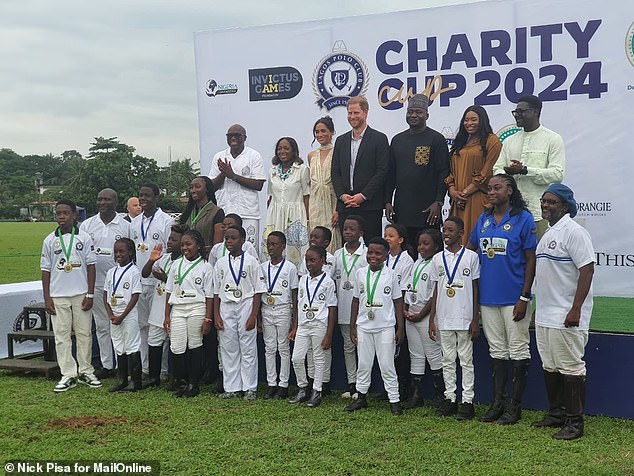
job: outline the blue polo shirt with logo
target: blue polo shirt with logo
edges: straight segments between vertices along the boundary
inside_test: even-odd
[[[491,211],[485,211],[479,218],[470,237],[470,244],[477,249],[481,265],[480,282],[479,290],[480,304],[488,306],[507,306],[514,305],[520,297],[524,283],[526,264],[525,250],[535,250],[537,245],[537,234],[534,219],[530,212],[525,210],[518,214],[511,216],[508,211],[497,225]]]

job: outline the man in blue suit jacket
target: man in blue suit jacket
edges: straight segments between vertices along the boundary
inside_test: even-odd
[[[347,106],[347,119],[353,129],[337,138],[334,148],[331,173],[333,186],[338,199],[339,224],[341,228],[347,216],[352,214],[364,216],[367,224],[364,234],[364,241],[368,242],[373,237],[382,236],[382,220],[384,201],[384,189],[389,163],[389,145],[386,135],[367,126],[367,120],[369,105],[366,97],[350,97]]]

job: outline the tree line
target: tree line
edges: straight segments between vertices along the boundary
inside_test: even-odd
[[[104,188],[112,188],[119,193],[120,211],[125,211],[125,203],[129,197],[136,196],[141,185],[149,182],[156,183],[163,192],[162,207],[170,211],[183,211],[185,204],[177,200],[187,195],[191,180],[197,175],[198,169],[189,158],[173,161],[168,166],[159,167],[156,160],[139,155],[134,147],[118,141],[116,137],[96,137],[85,159],[77,150],[67,150],[59,156],[51,154],[21,156],[8,148],[0,148],[0,219],[21,219],[20,209],[38,204],[45,218],[51,218],[52,207],[46,205],[63,197],[72,199],[90,215],[96,213],[96,198],[98,191]]]

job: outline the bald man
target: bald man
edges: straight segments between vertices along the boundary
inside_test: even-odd
[[[243,219],[243,227],[247,234],[247,239],[259,250],[258,244],[260,212],[258,192],[262,190],[266,178],[261,155],[256,151],[244,145],[247,137],[245,128],[238,124],[231,125],[226,134],[227,143],[229,147],[217,153],[213,158],[209,175],[216,190],[217,205],[226,213],[235,213]]]
[[[130,197],[127,202],[127,215],[123,217],[126,221],[131,222],[133,218],[134,218],[140,214],[142,210],[138,197]]]
[[[115,241],[121,238],[130,236],[130,224],[116,212],[118,201],[118,195],[114,190],[107,188],[100,191],[97,197],[98,214],[84,221],[81,225],[81,230],[90,235],[93,241],[97,258],[96,267],[95,297],[92,310],[102,367],[96,370],[95,375],[101,379],[109,377],[115,367],[115,360],[110,333],[110,324],[103,300],[104,285],[107,271],[115,265],[113,250]]]

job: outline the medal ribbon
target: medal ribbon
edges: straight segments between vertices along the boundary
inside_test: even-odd
[[[156,210],[155,210],[150,219],[148,224],[147,229],[144,229],[143,222],[144,224],[145,215],[142,216],[141,225],[141,232],[142,240],[145,242],[147,236],[147,232],[148,232],[150,228],[156,213],[158,209]]]
[[[392,266],[391,267],[392,270],[394,270],[403,252],[403,250],[401,250],[397,256]],[[389,265],[389,260],[390,256],[388,252],[388,257],[386,263],[386,265],[390,266]]]
[[[271,294],[276,283],[278,279],[280,273],[285,263],[285,257],[281,262],[272,282],[271,281],[271,264],[269,261],[268,270],[268,283],[269,285],[268,290],[268,294]]]
[[[412,288],[412,292],[416,292],[416,287],[423,271],[431,262],[433,258],[429,258],[423,262],[419,263],[414,272],[413,277]]]
[[[462,247],[462,249],[457,259],[453,270],[450,274],[449,269],[446,259],[444,251],[443,253],[443,262],[446,274],[447,274],[447,283],[450,287],[455,277],[459,264],[466,249],[466,248]]]
[[[353,271],[354,267],[357,262],[359,258],[359,255],[355,255],[355,256],[349,269],[348,269],[346,261],[346,254],[345,247],[342,253],[342,261],[345,274],[348,279],[350,274]]]
[[[309,303],[309,308],[312,308],[312,304],[316,295],[317,295],[318,290],[324,280],[326,276],[326,272],[322,273],[322,274],[321,278],[318,283],[314,290],[314,293],[312,297],[311,296],[309,289],[309,280],[312,279],[308,276],[307,275],[306,284],[306,290],[307,296]]]
[[[58,228],[58,235],[60,243],[61,248],[68,264],[70,264],[70,257],[71,257],[75,234],[75,226],[73,225],[71,229],[71,236],[68,249],[66,248],[62,233],[60,228]]]
[[[186,269],[184,274],[181,273],[181,271],[182,265],[185,260],[184,256],[180,261],[178,269],[177,282],[178,280],[179,287],[183,282],[188,273],[201,262],[202,262],[202,257],[200,257],[190,266]]]
[[[169,276],[169,273],[173,264],[173,262],[170,255],[166,264],[165,268],[162,269],[166,276]]]
[[[234,269],[232,265],[232,256],[229,257],[229,267],[234,280],[236,286],[239,286],[242,275],[244,262],[244,252],[241,253],[241,258],[239,272],[237,278]]]
[[[194,227],[199,218],[203,211],[211,202],[209,200],[198,212],[191,220],[191,226]]]
[[[371,270],[368,266],[368,269],[366,279],[367,305],[371,307],[373,306],[374,297],[375,293],[383,268],[379,270],[374,282],[373,286],[370,286],[370,280]]]
[[[117,280],[116,275],[117,269],[114,270],[113,275],[113,296],[115,295],[121,281],[126,272],[129,270],[134,263],[132,261],[123,271],[120,277]]]

